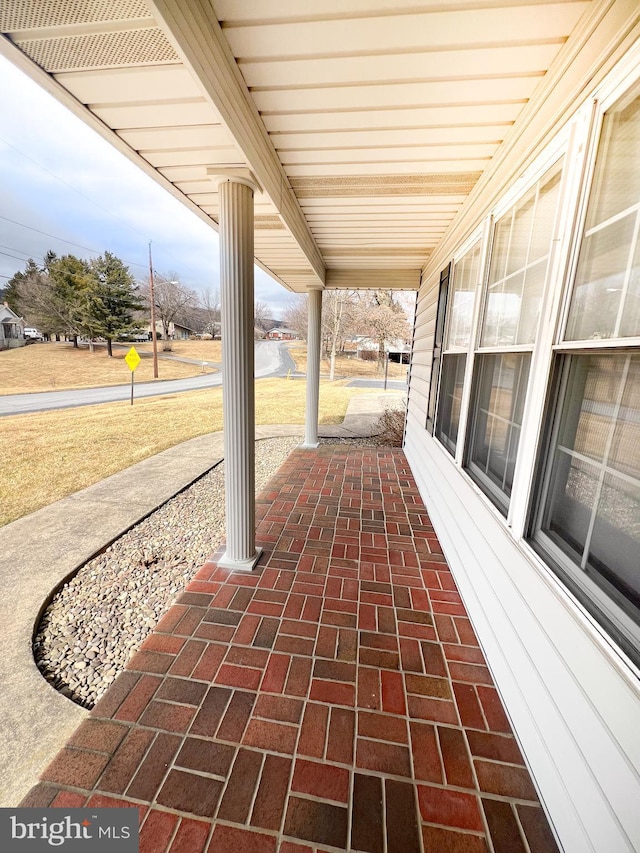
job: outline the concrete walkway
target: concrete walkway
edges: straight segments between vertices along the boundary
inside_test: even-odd
[[[88,560],[223,459],[223,433],[213,433],[184,442],[0,529],[0,726],[0,807],[16,806],[88,712],[58,693],[43,679],[35,665],[31,645],[35,627],[53,592]],[[382,408],[393,401],[399,406],[402,395],[391,392],[353,396],[342,425],[319,428],[322,436],[354,437],[371,435]],[[257,426],[256,439],[303,435],[302,425]]]

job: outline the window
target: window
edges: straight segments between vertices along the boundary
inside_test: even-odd
[[[515,207],[496,223],[488,282],[485,314],[481,340],[481,347],[530,345],[534,343],[551,245],[553,227],[559,194],[562,162],[558,162]]]
[[[429,397],[426,426],[428,431],[433,435],[435,420],[435,414],[439,390],[441,361],[448,299],[451,265],[448,265],[440,274],[439,292],[436,317],[429,392]]]
[[[530,353],[492,353],[479,355],[477,359],[477,374],[470,460],[470,472],[506,516],[513,483],[513,478],[519,442],[530,363]]]
[[[569,341],[640,336],[640,150],[640,85],[635,90],[605,114],[582,241],[566,337]]]
[[[453,282],[449,289],[448,312],[448,324],[444,338],[439,398],[435,434],[451,454],[455,456],[457,442],[464,381],[468,351],[470,343],[475,295],[480,273],[480,240],[455,263],[453,270]]]
[[[564,344],[556,345],[553,393],[547,420],[550,425],[541,460],[531,531],[534,546],[574,591],[583,604],[600,619],[628,653],[637,658],[640,645],[640,387],[640,349],[628,339],[640,337],[640,87],[633,90],[604,113],[567,322]]]
[[[562,159],[554,164],[524,196],[496,222],[479,345],[475,360],[467,468],[471,476],[505,515],[508,511],[519,444],[533,346],[536,336],[551,250],[554,226],[560,191],[562,164]]]

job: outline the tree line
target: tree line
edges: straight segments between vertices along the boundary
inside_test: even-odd
[[[32,258],[27,261],[24,271],[17,272],[8,282],[5,288],[5,300],[18,315],[24,316],[46,336],[66,336],[77,346],[79,337],[104,338],[107,343],[108,355],[112,356],[112,341],[137,327],[136,313],[145,309],[145,302],[129,269],[118,257],[108,251],[88,261],[70,254],[59,257],[49,250],[41,267]]]
[[[147,326],[150,318],[151,292],[148,277],[139,284],[121,259],[108,251],[96,258],[87,261],[70,254],[58,257],[54,252],[48,251],[41,266],[29,258],[24,269],[15,273],[4,288],[4,298],[12,309],[49,338],[62,337],[69,339],[78,347],[78,338],[106,339],[108,356],[112,356],[112,341],[125,336],[142,326]],[[154,288],[155,314],[163,349],[171,349],[171,324],[178,321],[195,331],[213,335],[219,331],[220,309],[218,291],[210,290],[199,297],[197,293],[182,284],[178,273],[172,271],[167,276],[157,275]]]

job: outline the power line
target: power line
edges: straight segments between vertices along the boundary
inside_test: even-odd
[[[7,257],[13,258],[20,261],[24,261],[23,262],[28,260],[28,258],[22,258],[15,255],[10,254],[6,252],[0,251],[0,255]]]
[[[85,250],[95,254],[100,254],[99,251],[82,245],[58,236],[47,233],[33,227],[4,216],[0,215],[0,219],[4,220],[18,226],[23,227],[42,235],[74,246]]]
[[[74,186],[44,166],[38,161],[10,142],[4,137],[0,135],[0,141],[1,141],[20,155],[30,161],[40,169],[67,187],[94,206],[105,213],[112,218],[119,222],[120,220],[113,212],[97,203],[95,200],[84,194]],[[36,232],[61,241],[96,254],[101,254],[98,250],[88,248],[56,236],[47,234],[34,228],[30,229]],[[146,264],[135,262],[124,261],[131,266],[137,266],[146,269]],[[147,239],[137,228],[129,225],[129,228],[143,237],[146,243]],[[31,228],[22,223],[18,223],[6,217],[0,217],[23,227]]]
[[[93,199],[83,193],[74,186],[50,170],[37,160],[9,141],[4,137],[0,135],[0,140],[23,157],[31,162],[47,174],[67,187],[94,206],[114,219],[118,219],[113,212],[99,204]],[[134,230],[141,236],[145,236],[134,228]]]
[[[31,257],[28,253],[14,247],[8,246],[0,243],[0,249],[5,249],[11,252],[16,252],[21,255],[25,255],[24,259],[27,260]],[[40,256],[35,256],[38,257],[40,260]]]
[[[41,235],[46,236],[51,239],[60,241],[72,246],[82,249],[96,255],[102,254],[100,251],[74,242],[58,236],[50,234],[23,223],[17,221],[8,217],[0,215],[0,219],[21,227],[25,228]],[[147,270],[147,265],[137,262],[120,259],[129,266],[135,266]],[[25,255],[28,254],[12,247],[3,247],[9,248],[13,251],[20,252]],[[15,258],[19,260],[28,260],[30,256],[23,259]],[[35,256],[42,260],[42,256]],[[1,251],[0,254],[6,254]]]
[[[0,219],[4,220],[20,227],[23,227],[48,238],[60,241],[89,252],[93,254],[100,255],[100,251],[74,242],[60,237],[56,235],[53,235],[7,217],[0,215]],[[146,265],[135,262],[125,260],[124,262],[131,266],[138,266],[146,269]],[[19,251],[21,250],[13,249],[13,251]]]

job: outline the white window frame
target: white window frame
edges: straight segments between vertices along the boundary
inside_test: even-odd
[[[640,336],[565,341],[577,270],[605,113],[640,81],[640,44],[635,46],[578,111],[575,122],[576,130],[575,137],[583,148],[581,175],[576,174],[577,184],[573,206],[575,211],[562,291],[557,294],[553,338],[546,347],[546,385],[552,381],[551,371],[555,360],[563,355],[571,355],[629,351],[640,348]],[[558,580],[600,635],[605,638],[617,661],[622,661],[628,671],[638,674],[638,668],[598,618],[569,588],[559,573],[539,553],[534,544],[540,528],[549,476],[549,458],[559,426],[561,412],[558,402],[549,401],[549,405],[541,407],[540,423],[535,442],[535,453],[539,464],[531,464],[527,504],[520,506],[517,534],[529,553],[536,556]],[[575,563],[542,532],[543,549],[569,578],[575,576],[574,586],[581,588],[583,597],[589,599],[610,625],[625,634],[629,643],[636,643],[640,655],[640,626],[633,620],[594,581],[578,579]],[[539,499],[535,500],[535,484],[540,476]],[[550,418],[547,440],[543,441],[545,423]],[[547,337],[551,337],[551,330],[547,330]],[[529,541],[523,539],[529,533]]]
[[[478,278],[475,285],[475,291],[473,299],[472,318],[468,345],[466,350],[460,349],[452,350],[444,347],[444,342],[448,337],[451,320],[451,313],[448,308],[445,323],[440,370],[440,380],[442,375],[442,365],[446,354],[466,354],[465,372],[463,382],[462,395],[455,456],[446,448],[438,438],[435,431],[435,426],[438,422],[442,388],[439,382],[438,395],[434,420],[434,431],[433,436],[438,443],[457,464],[461,464],[464,450],[469,402],[469,384],[471,380],[471,373],[469,367],[469,362],[473,357],[473,345],[476,338],[478,318],[482,292],[486,256],[487,220],[468,236],[450,260],[451,266],[451,273],[449,283],[449,297],[455,285],[455,276],[456,264],[480,241],[480,253],[478,269]]]
[[[464,446],[460,448],[460,463],[463,467],[466,475],[509,527],[513,527],[515,520],[521,530],[524,523],[521,492],[528,478],[530,484],[533,478],[533,458],[529,459],[529,468],[525,468],[524,459],[535,454],[524,454],[520,451],[529,435],[529,423],[539,410],[533,409],[532,400],[535,382],[541,378],[536,375],[538,354],[541,350],[541,339],[546,326],[542,319],[547,319],[554,278],[559,258],[559,245],[562,241],[563,214],[567,201],[568,173],[572,171],[572,164],[569,159],[572,136],[572,125],[567,125],[560,131],[509,190],[492,209],[486,223],[487,233],[480,305],[475,332],[474,347],[471,361],[474,367],[478,355],[493,353],[531,352],[531,360],[523,413],[518,455],[514,470],[512,488],[506,514],[496,507],[494,502],[472,477],[467,469],[471,437],[471,381],[467,387]],[[488,279],[497,222],[562,158],[564,158],[556,213],[541,300],[539,317],[533,344],[484,347],[480,345],[483,319],[488,298]]]

